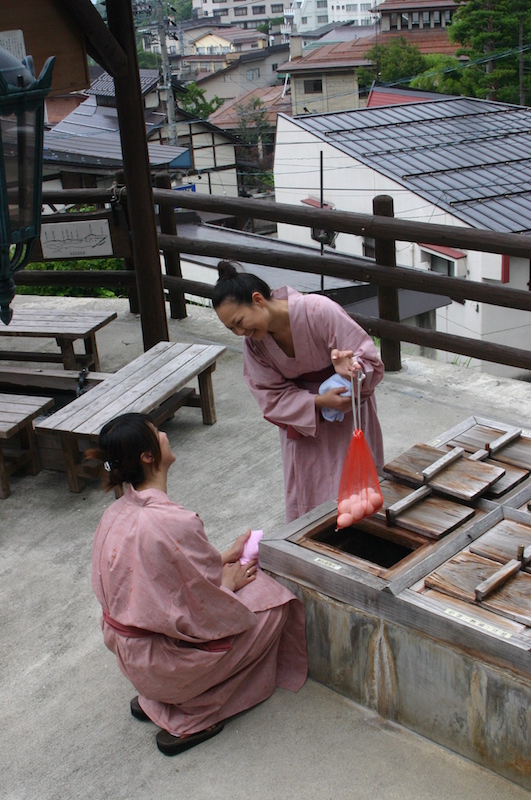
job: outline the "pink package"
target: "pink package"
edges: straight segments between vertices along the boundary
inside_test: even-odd
[[[263,530],[253,530],[244,547],[242,555],[240,558],[240,562],[243,566],[253,560],[257,560],[259,553],[259,543],[263,536]]]

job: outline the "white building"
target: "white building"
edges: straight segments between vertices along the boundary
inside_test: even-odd
[[[342,23],[349,22],[356,27],[361,27],[373,25],[375,20],[375,14],[371,13],[383,0],[375,0],[371,2],[345,2],[345,0],[296,0],[284,10],[286,22],[291,22],[293,31],[300,33],[314,30],[331,23]]]
[[[381,193],[393,196],[395,216],[410,220],[517,233],[531,233],[530,108],[468,98],[456,98],[293,118],[278,116],[274,172],[277,203],[318,205],[320,194],[320,152],[324,162],[324,203],[339,210],[372,214],[372,199]],[[396,243],[397,263],[401,266],[433,271],[452,276],[528,291],[531,281],[530,260],[400,241]],[[531,315],[527,312],[468,302],[456,302],[437,311],[436,327],[439,331],[520,348],[531,337]],[[371,257],[374,241],[340,233],[336,241],[337,251]],[[304,244],[312,244],[309,229],[279,223],[278,238]],[[515,377],[517,370],[488,362],[466,362],[492,373]],[[440,360],[456,361],[454,354],[439,353]]]

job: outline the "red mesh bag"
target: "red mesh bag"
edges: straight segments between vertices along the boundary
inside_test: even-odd
[[[360,396],[360,384],[365,376],[357,370],[357,405],[354,398],[354,384],[352,388],[353,417],[355,427],[343,465],[338,494],[338,509],[337,528],[346,528],[366,517],[371,515],[381,508],[384,502],[380,487],[377,471],[372,454],[361,429]]]

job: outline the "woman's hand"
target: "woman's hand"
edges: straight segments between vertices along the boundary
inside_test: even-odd
[[[235,541],[229,549],[221,553],[222,561],[223,565],[238,561],[242,554],[245,544],[249,538],[251,533],[251,529],[248,529],[246,533],[236,539]]]
[[[355,370],[361,370],[361,366],[358,362],[354,360],[354,351],[341,351],[334,348],[331,352],[331,356],[332,364],[337,374],[345,378],[349,379]]]
[[[344,397],[344,393],[347,391],[347,387],[337,387],[331,389],[320,395],[319,394],[315,395],[315,404],[316,408],[330,408],[347,413],[352,410],[352,401],[350,395]]]
[[[243,566],[239,561],[231,563],[227,563],[223,566],[222,577],[222,585],[234,592],[242,588],[252,582],[256,579],[257,568],[256,561],[252,561]]]

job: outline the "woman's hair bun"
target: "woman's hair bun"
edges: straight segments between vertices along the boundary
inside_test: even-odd
[[[229,280],[234,277],[238,275],[238,271],[235,263],[227,260],[221,260],[218,264],[218,270],[219,280]]]

